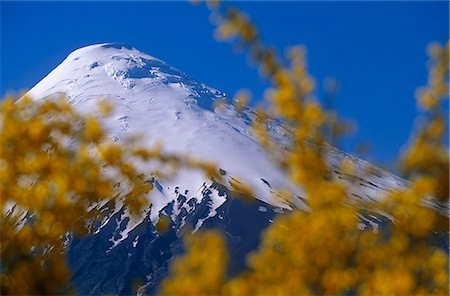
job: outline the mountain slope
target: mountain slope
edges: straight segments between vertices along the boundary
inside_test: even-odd
[[[258,199],[286,209],[287,205],[272,195],[280,189],[289,188],[294,190],[284,174],[271,160],[269,155],[253,136],[250,128],[251,120],[251,112],[238,113],[231,105],[224,109],[215,107],[215,101],[227,98],[224,94],[192,79],[185,74],[162,61],[143,53],[127,45],[115,44],[101,44],[84,47],[75,51],[46,77],[28,92],[30,96],[37,99],[60,93],[66,94],[69,100],[79,111],[88,113],[94,110],[99,99],[106,99],[114,105],[116,112],[104,122],[111,137],[119,141],[133,134],[143,135],[144,143],[149,146],[160,144],[165,151],[214,162],[230,176],[239,180],[252,187]],[[379,169],[380,178],[373,180],[381,189],[402,187],[405,181]],[[184,180],[177,180],[180,191],[196,192],[202,185],[205,180]],[[337,166],[342,159],[350,157],[330,147],[329,154],[330,161]],[[376,186],[362,195],[375,200],[379,192]],[[273,133],[283,137],[283,128],[275,125]],[[362,161],[353,159],[358,167],[364,168],[370,165]],[[175,188],[168,186],[171,192]]]
[[[82,294],[129,293],[131,288],[128,282],[134,277],[139,278],[148,291],[152,291],[167,272],[167,261],[183,250],[178,231],[187,223],[195,229],[202,227],[219,227],[226,233],[233,259],[231,266],[237,270],[245,264],[245,255],[257,245],[259,234],[271,221],[276,214],[292,207],[306,207],[301,190],[292,185],[283,171],[272,161],[270,156],[252,134],[251,129],[253,111],[249,109],[238,113],[231,105],[224,108],[215,108],[217,100],[229,100],[226,95],[195,80],[164,62],[126,45],[116,44],[99,44],[77,49],[46,77],[29,91],[28,95],[37,100],[64,93],[76,109],[84,113],[95,112],[98,100],[106,99],[116,108],[111,116],[102,120],[110,137],[116,141],[123,141],[135,134],[142,134],[143,144],[149,147],[159,144],[164,151],[213,162],[218,166],[228,182],[238,180],[252,188],[258,201],[251,206],[232,198],[226,188],[230,184],[217,184],[207,179],[199,172],[183,168],[176,177],[170,180],[154,180],[156,188],[149,196],[153,204],[150,213],[139,220],[131,220],[125,209],[119,209],[89,238],[73,238],[69,246],[69,259],[74,272],[74,284]],[[369,200],[379,200],[386,192],[402,189],[406,181],[378,168],[370,178],[365,178],[363,172],[373,167],[368,163],[350,156],[329,146],[325,154],[334,169],[334,177],[349,185],[350,198]],[[169,216],[172,222],[171,229],[167,234],[159,235],[153,226],[161,214]],[[359,176],[346,175],[339,171],[339,166],[343,159],[351,161],[357,169]],[[282,142],[288,138],[281,124],[274,122],[271,126],[271,133]],[[278,191],[287,190],[296,194],[290,202],[279,198]],[[373,216],[366,224],[381,223]]]
[[[272,189],[286,187],[286,179],[282,172],[273,165],[264,150],[252,136],[250,132],[248,119],[238,116],[231,108],[220,112],[214,109],[215,100],[224,98],[224,94],[191,79],[186,75],[163,62],[133,49],[116,45],[107,44],[90,46],[78,50],[69,55],[67,59],[38,84],[29,91],[30,96],[37,99],[58,93],[65,93],[72,104],[83,113],[94,110],[98,99],[106,99],[115,106],[115,113],[105,121],[109,135],[119,141],[132,134],[144,135],[145,144],[152,146],[158,143],[168,152],[191,156],[193,158],[213,161],[232,176],[255,188],[258,198],[283,207],[284,205],[274,200],[270,195],[270,188],[260,179],[269,180]],[[203,180],[185,180],[192,185],[180,189],[188,190],[192,193],[201,188]]]

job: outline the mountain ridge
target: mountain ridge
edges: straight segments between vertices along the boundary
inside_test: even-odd
[[[239,112],[230,104],[217,109],[215,102],[219,100],[232,101],[224,93],[209,87],[191,78],[185,73],[150,55],[141,52],[129,45],[117,43],[101,43],[80,48],[70,53],[66,59],[28,92],[33,99],[40,99],[57,94],[65,94],[71,104],[82,113],[92,112],[99,99],[104,99],[113,104],[115,111],[111,116],[102,120],[109,135],[116,141],[124,140],[131,134],[143,135],[143,144],[149,147],[160,145],[166,152],[178,154],[213,162],[227,175],[229,181],[238,180],[253,189],[256,198],[273,206],[288,209],[295,207],[307,208],[302,199],[303,192],[291,183],[286,175],[271,159],[270,155],[252,134],[251,125],[254,115],[250,108]],[[163,208],[167,203],[176,198],[175,190],[188,193],[192,198],[208,181],[200,174],[182,169],[173,181],[163,185],[161,190],[151,193],[155,209],[152,218],[155,222],[158,218],[156,212]],[[351,184],[351,194],[362,199],[375,200],[379,199],[381,193],[402,188],[406,184],[404,180],[390,173],[379,169],[380,176],[369,182],[355,186]],[[364,161],[354,158],[330,146],[325,155],[336,173],[343,159],[350,159],[360,171],[368,169],[371,165]],[[296,194],[291,200],[293,204],[275,198],[278,193],[286,189]],[[272,134],[280,139],[287,137],[281,124],[272,124]],[[350,178],[346,178],[340,173],[334,177],[350,182]],[[216,198],[217,207],[224,202],[224,198]]]
[[[236,110],[231,103],[221,107],[216,106],[217,101],[232,101],[225,94],[191,78],[186,74],[158,59],[143,53],[128,45],[104,43],[81,48],[73,52],[58,66],[28,92],[29,96],[36,100],[45,99],[63,93],[78,112],[98,115],[112,141],[125,142],[131,135],[141,135],[144,147],[161,146],[164,152],[187,156],[215,163],[228,184],[219,184],[207,178],[200,172],[181,168],[176,176],[169,180],[151,179],[155,189],[149,194],[153,207],[144,213],[140,219],[132,219],[124,207],[119,207],[100,225],[92,236],[81,238],[73,237],[67,245],[69,262],[74,273],[73,284],[81,294],[131,294],[130,278],[137,277],[144,282],[143,286],[149,294],[156,289],[160,281],[167,273],[168,261],[184,250],[180,238],[184,225],[190,225],[194,231],[217,226],[226,234],[228,246],[232,255],[231,268],[236,272],[244,268],[246,254],[257,247],[261,231],[269,225],[277,214],[296,207],[308,210],[307,202],[301,189],[291,183],[287,175],[271,158],[270,154],[253,135],[251,127],[255,115],[253,109]],[[341,180],[349,189],[349,198],[358,200],[377,201],[388,192],[405,188],[406,181],[379,168],[369,179],[364,179],[364,172],[374,168],[372,165],[327,145],[325,155],[330,164],[334,178]],[[235,197],[228,187],[237,180],[253,189],[257,201],[250,205]],[[273,121],[270,125],[270,133],[280,141],[279,146],[283,150],[283,140],[289,141],[286,131],[281,123]],[[113,105],[114,111],[109,117],[103,118],[95,110],[99,100],[106,100]],[[171,225],[167,234],[161,234],[156,231],[155,225],[161,215],[169,217]],[[377,227],[385,222],[377,216],[361,217],[361,227]],[[343,160],[351,161],[358,172],[358,176],[348,175],[339,170]],[[294,194],[289,200],[282,200],[280,192],[288,190]],[[152,167],[143,166],[144,170],[151,171]],[[114,269],[114,277],[109,276]]]

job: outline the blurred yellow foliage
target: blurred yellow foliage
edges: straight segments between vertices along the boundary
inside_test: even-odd
[[[165,294],[170,295],[174,295],[179,294],[196,296],[197,295],[215,295],[221,288],[225,279],[225,273],[228,257],[224,239],[221,234],[215,231],[201,232],[194,236],[187,236],[185,240],[185,246],[187,249],[187,256],[178,258],[171,266],[171,272],[177,280],[164,282],[161,287]]]
[[[364,209],[349,205],[347,197],[347,188],[330,176],[330,168],[323,154],[325,147],[323,127],[337,123],[328,121],[329,116],[311,95],[314,88],[314,82],[307,72],[304,51],[301,47],[291,49],[288,56],[291,65],[285,68],[271,49],[267,49],[257,38],[256,29],[246,16],[233,8],[224,13],[215,6],[214,13],[219,15],[218,36],[223,39],[235,38],[247,47],[265,75],[270,78],[274,87],[266,93],[274,113],[266,114],[261,108],[257,114],[254,128],[255,134],[264,146],[272,152],[274,147],[264,119],[274,115],[283,120],[292,132],[293,139],[280,163],[297,185],[304,189],[311,213],[296,210],[278,217],[265,231],[258,249],[249,255],[247,270],[236,276],[226,278],[210,284],[201,276],[192,279],[192,275],[201,275],[205,272],[223,275],[226,271],[226,264],[212,265],[210,260],[218,260],[215,249],[222,248],[203,240],[201,248],[192,247],[192,243],[198,236],[188,237],[187,252],[172,262],[173,273],[162,283],[160,293],[166,295],[185,295],[194,292],[198,295],[329,295],[346,294],[379,295],[449,295],[448,253],[431,245],[430,240],[436,230],[440,229],[448,232],[448,215],[443,216],[433,209],[424,206],[423,201],[432,197],[448,204],[448,149],[445,145],[445,133],[448,128],[448,121],[442,109],[443,100],[448,98],[448,45],[444,48],[435,44],[430,47],[431,64],[429,85],[418,92],[418,102],[427,113],[427,119],[405,153],[401,165],[405,173],[412,177],[410,185],[402,191],[392,193],[377,204],[365,204]],[[385,228],[360,230],[358,226],[360,216],[364,211],[388,213],[393,219]],[[196,262],[195,272],[189,274],[177,272],[181,265],[189,266]],[[355,169],[344,161],[342,171],[349,173]],[[199,261],[207,253],[209,260]],[[202,241],[203,232],[198,238]]]
[[[34,101],[26,96],[16,100],[7,97],[0,105],[0,211],[1,294],[71,294],[70,276],[65,257],[65,237],[70,234],[81,235],[87,234],[92,221],[101,219],[115,210],[115,204],[123,203],[133,215],[140,215],[142,210],[149,207],[149,193],[152,189],[151,182],[146,181],[151,176],[146,176],[135,167],[135,159],[143,162],[156,161],[163,165],[179,167],[183,166],[201,170],[219,180],[220,176],[210,163],[192,160],[188,157],[162,153],[158,147],[152,149],[140,147],[133,143],[115,143],[109,140],[98,119],[92,116],[79,114],[64,98],[50,98]],[[112,111],[112,106],[105,101],[99,101],[99,111],[105,115]],[[167,219],[162,219],[157,226],[160,231],[169,228]],[[107,201],[110,206],[105,210],[104,206]]]
[[[259,108],[253,129],[256,137],[278,160],[293,182],[304,190],[311,212],[297,210],[278,216],[264,232],[258,249],[249,255],[246,270],[235,276],[227,275],[228,254],[224,237],[218,231],[207,231],[185,236],[186,253],[171,262],[169,277],[162,282],[159,293],[167,295],[279,295],[357,294],[366,295],[449,295],[448,254],[429,242],[435,230],[448,231],[448,215],[443,216],[432,208],[424,206],[424,200],[433,198],[440,203],[448,203],[448,149],[445,145],[445,136],[448,131],[448,119],[442,105],[448,97],[448,46],[430,45],[431,66],[428,85],[417,92],[418,104],[424,111],[424,122],[403,156],[400,167],[411,181],[405,190],[393,192],[379,204],[365,204],[361,209],[349,203],[345,186],[333,178],[323,153],[326,148],[323,131],[325,127],[334,128],[337,117],[325,111],[312,95],[316,82],[308,75],[304,48],[294,47],[288,53],[289,66],[283,66],[275,52],[262,44],[249,17],[233,8],[221,14],[219,0],[209,6],[220,15],[217,36],[222,39],[234,38],[247,47],[263,73],[274,85],[266,94],[272,113]],[[98,204],[123,202],[135,215],[149,205],[148,194],[153,187],[131,162],[132,157],[144,161],[156,161],[177,170],[181,165],[200,169],[210,178],[219,181],[221,177],[214,165],[180,156],[163,154],[159,148],[151,149],[109,142],[100,123],[95,117],[80,115],[63,99],[32,100],[26,97],[18,100],[6,99],[1,103],[0,144],[0,174],[1,294],[73,294],[69,286],[70,274],[64,256],[64,240],[67,233],[84,234],[89,232],[89,221],[102,218],[108,212],[100,212]],[[285,152],[275,151],[276,146],[268,131],[267,119],[275,117],[282,120],[293,137]],[[380,229],[359,229],[359,218],[365,212],[390,214],[392,222]],[[252,189],[235,179],[229,184],[235,193],[247,198],[252,195]],[[171,227],[166,216],[155,226],[162,233]],[[100,113],[107,115],[112,111],[111,106],[103,100],[99,106]],[[343,162],[342,171],[352,174],[354,169],[349,162]],[[246,100],[242,95],[236,106],[238,110],[245,110]],[[118,181],[124,185],[118,188],[114,186]]]
[[[1,273],[2,293],[31,294],[72,293],[67,285],[70,274],[65,263],[63,239],[68,232],[79,234],[87,233],[88,219],[99,219],[102,215],[95,206],[102,200],[108,200],[116,194],[129,206],[133,206],[136,210],[148,205],[148,199],[144,196],[152,187],[141,178],[137,178],[140,174],[117,153],[110,159],[111,149],[105,148],[105,134],[97,119],[90,116],[81,116],[63,99],[51,99],[33,102],[28,96],[15,101],[11,98],[6,98],[1,105],[0,161],[1,255],[2,275]],[[119,181],[126,183],[128,189],[122,192],[114,192],[113,185]],[[104,170],[119,169],[121,173],[115,178],[107,177]],[[105,112],[111,108],[102,103]],[[133,195],[125,198],[131,191]]]

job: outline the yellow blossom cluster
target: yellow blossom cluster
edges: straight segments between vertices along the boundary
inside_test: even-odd
[[[99,219],[103,213],[95,205],[116,195],[127,196],[123,201],[137,212],[148,200],[145,196],[152,188],[133,167],[128,164],[113,144],[106,144],[104,131],[96,118],[89,116],[84,117],[76,113],[65,99],[51,99],[33,102],[29,97],[24,97],[16,101],[8,97],[1,103],[0,152],[1,259],[2,271],[1,280],[4,293],[27,294],[70,293],[67,285],[70,274],[65,263],[63,241],[64,236],[69,232],[80,234],[86,233],[89,219]],[[119,181],[126,183],[129,190],[122,192],[114,192],[114,184]],[[104,170],[115,169],[121,172],[117,178],[107,177]],[[108,112],[109,107],[102,103],[100,107],[103,112]]]
[[[83,235],[88,233],[93,220],[101,219],[115,210],[117,203],[125,205],[133,215],[142,215],[142,210],[149,207],[149,193],[152,189],[152,184],[148,180],[152,172],[142,173],[135,165],[140,162],[156,162],[177,169],[182,166],[203,170],[210,178],[221,179],[213,164],[192,159],[186,156],[171,155],[164,153],[158,148],[144,148],[133,142],[125,143],[117,143],[110,141],[97,117],[79,114],[64,98],[51,98],[34,101],[26,96],[16,100],[8,97],[0,103],[0,220],[1,288],[2,294],[60,294],[73,293],[69,285],[71,275],[66,263],[64,241],[68,234]],[[105,101],[99,101],[99,112],[105,116],[112,111],[112,106]],[[158,226],[158,230],[167,228],[167,221],[162,219]]]
[[[447,96],[448,84],[448,44],[445,50],[435,45],[430,49],[432,61],[429,86],[419,93],[419,103],[428,110],[428,121],[407,151],[402,164],[415,177],[406,189],[389,195],[380,203],[366,203],[357,207],[348,200],[346,187],[337,180],[331,177],[329,165],[323,155],[324,147],[323,126],[329,124],[326,111],[310,96],[315,84],[307,72],[302,48],[294,48],[289,55],[290,66],[283,67],[272,50],[262,45],[257,36],[249,38],[247,32],[257,32],[248,17],[233,9],[223,14],[218,29],[222,38],[236,38],[245,44],[263,71],[271,80],[274,87],[268,91],[268,101],[276,116],[285,122],[292,134],[292,140],[280,163],[295,183],[304,190],[311,213],[297,210],[278,216],[263,234],[258,249],[247,257],[247,269],[239,275],[222,279],[222,285],[204,283],[202,276],[191,282],[192,276],[177,271],[180,265],[190,266],[196,262],[194,276],[207,272],[223,275],[227,264],[213,265],[209,262],[219,255],[213,250],[221,247],[210,245],[203,241],[203,249],[187,246],[187,253],[173,260],[172,267],[175,271],[163,282],[160,293],[164,295],[185,295],[194,292],[199,295],[392,295],[449,295],[448,254],[442,249],[431,244],[435,231],[448,231],[448,216],[440,214],[432,208],[424,206],[425,198],[434,197],[448,202],[448,182],[448,153],[443,140],[447,122],[442,115],[442,101]],[[358,229],[359,217],[368,213],[374,215],[386,212],[393,220],[379,229]],[[263,120],[270,116],[260,109],[256,116],[255,134],[271,152],[274,146]],[[354,170],[344,161],[342,170],[349,172]],[[221,13],[218,6],[213,6],[214,13]],[[186,239],[191,242],[195,239],[195,235]],[[209,260],[202,260],[207,253]],[[447,228],[438,228],[443,223]]]
[[[167,295],[177,295],[179,294],[197,296],[198,295],[216,295],[223,285],[225,278],[226,267],[228,259],[227,251],[225,245],[225,240],[219,232],[213,231],[201,232],[194,236],[187,236],[185,240],[185,245],[187,252],[185,256],[179,258],[171,264],[170,270],[176,280],[163,282],[160,289]]]
[[[226,14],[224,20],[218,28],[217,27],[216,36],[220,39],[227,39],[231,38],[238,37],[245,43],[251,43],[257,40],[257,32],[253,26],[249,25],[249,21],[247,17],[241,13],[234,9],[229,9]],[[216,7],[219,5],[214,3],[211,7]]]
[[[424,201],[431,199],[448,206],[448,173],[449,161],[445,138],[449,123],[443,106],[448,98],[448,64],[449,46],[431,45],[429,51],[431,59],[428,85],[418,91],[418,104],[425,111],[422,125],[406,151],[400,166],[411,181],[403,191],[392,192],[380,203],[354,205],[348,199],[346,185],[333,178],[323,153],[326,148],[324,130],[336,128],[336,117],[325,111],[312,94],[316,84],[307,71],[304,48],[295,47],[288,51],[286,67],[274,50],[263,45],[249,17],[233,8],[222,14],[218,0],[209,5],[219,17],[217,36],[222,39],[232,38],[248,49],[252,57],[274,86],[265,93],[270,107],[258,109],[253,130],[260,143],[270,151],[295,184],[303,190],[310,212],[296,210],[278,216],[264,232],[258,249],[249,255],[246,270],[234,277],[227,274],[228,254],[224,237],[218,231],[207,231],[185,236],[186,253],[171,261],[170,276],[161,283],[159,293],[166,295],[303,295],[333,294],[390,295],[449,295],[448,253],[431,243],[436,231],[448,231],[448,215],[443,215],[431,207],[424,206]],[[64,240],[67,233],[86,234],[89,230],[89,222],[108,214],[101,205],[108,203],[110,212],[115,209],[114,203],[123,202],[135,215],[149,205],[148,194],[153,187],[146,180],[148,176],[137,169],[133,160],[145,162],[155,161],[176,171],[183,167],[199,168],[210,178],[220,182],[221,177],[214,165],[184,156],[163,154],[158,147],[151,149],[131,143],[127,145],[110,142],[97,117],[80,115],[63,99],[50,99],[35,101],[25,97],[17,101],[6,99],[0,105],[0,174],[1,294],[60,294],[73,293],[69,285],[70,275],[64,255]],[[267,123],[272,116],[282,120],[292,138],[286,149],[278,152],[268,130]],[[359,216],[367,214],[387,213],[392,221],[378,229],[359,230]],[[234,178],[229,185],[235,195],[250,199],[253,190]],[[248,95],[240,93],[235,107],[237,111],[245,110]],[[163,232],[169,228],[168,217],[161,217],[156,230]],[[104,101],[99,104],[99,111],[104,114],[111,112],[111,106]],[[342,171],[351,174],[356,173],[350,163],[343,161]],[[281,195],[286,203],[294,195],[286,189]],[[155,175],[167,175],[159,171]]]
[[[449,196],[449,157],[448,150],[445,144],[446,138],[448,134],[448,110],[444,110],[443,105],[446,99],[448,102],[449,52],[449,43],[443,47],[437,44],[431,44],[429,47],[429,54],[431,58],[430,64],[430,68],[427,86],[419,89],[417,93],[417,100],[419,105],[425,112],[421,125],[416,135],[404,155],[400,165],[404,173],[413,179],[428,177],[428,182],[431,187],[428,193],[432,195],[442,202],[448,202]]]

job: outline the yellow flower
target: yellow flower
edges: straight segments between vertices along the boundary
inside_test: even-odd
[[[94,141],[99,140],[99,139],[103,133],[100,124],[96,118],[90,116],[86,118],[85,125],[85,135],[88,141]]]

